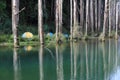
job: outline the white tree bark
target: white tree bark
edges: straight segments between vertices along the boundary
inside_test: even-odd
[[[42,7],[42,0],[38,0],[38,30],[40,42],[42,44],[44,44],[44,40],[43,37],[44,33],[43,33],[42,20],[43,22],[42,18],[43,14]]]
[[[12,0],[12,30],[14,38],[14,47],[19,47],[18,33],[18,29],[16,28],[18,28],[19,16],[18,11],[19,13],[19,0]]]

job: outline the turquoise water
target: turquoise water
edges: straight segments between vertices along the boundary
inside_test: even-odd
[[[9,47],[0,47],[0,80],[119,80],[120,78],[120,51],[119,47],[120,45],[118,40],[118,42],[113,40],[109,40],[104,43],[96,41],[88,41],[86,42],[82,41],[74,43],[69,43],[66,45],[59,45],[48,47],[43,48],[42,46],[40,47],[36,47],[30,46],[22,47],[18,49],[13,48]]]

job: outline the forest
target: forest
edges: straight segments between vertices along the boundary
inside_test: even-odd
[[[14,7],[12,4],[13,3],[18,1],[19,2],[14,5],[18,5],[17,6],[16,10],[21,13],[18,13],[18,18],[19,18],[18,22],[16,21],[18,24],[17,29],[17,33],[16,38],[18,34],[19,37],[20,36],[25,32],[29,31],[35,35],[44,36],[44,34],[51,33],[55,34],[56,35],[55,37],[57,41],[62,40],[60,39],[62,34],[67,34],[71,40],[74,39],[84,39],[84,40],[88,39],[92,37],[99,37],[100,40],[104,41],[106,37],[107,38],[113,38],[118,39],[119,29],[119,9],[120,5],[119,0],[37,0],[11,0],[1,0],[0,3],[0,39],[4,41],[3,39],[3,35],[10,35],[16,36],[15,35],[14,29],[12,32],[14,22],[12,21],[14,17],[12,16]],[[41,42],[41,40],[43,39],[39,38]],[[42,32],[38,31],[41,30]]]

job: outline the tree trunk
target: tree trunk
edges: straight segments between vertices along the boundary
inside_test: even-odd
[[[43,14],[42,9],[42,0],[38,0],[38,30],[40,42],[43,46],[44,42],[43,35],[44,35],[43,31],[42,22],[43,21],[42,18]]]
[[[73,0],[73,9],[74,7],[73,12],[73,23],[74,29],[77,23],[76,20],[77,22],[76,17],[77,13],[75,12],[77,12],[76,8],[77,10],[76,4],[77,6],[77,0]]]
[[[99,31],[98,30],[98,0],[95,0],[95,4],[94,2],[95,6],[95,32]]]
[[[86,21],[85,25],[86,25],[85,35],[86,37],[88,33],[88,29],[89,19],[89,0],[86,0]]]
[[[101,14],[102,10],[101,12],[102,5],[102,1],[100,0],[98,2],[98,30],[97,28],[98,32],[100,31],[101,23]]]
[[[63,0],[59,0],[59,36],[62,32],[62,6]]]
[[[93,7],[94,3],[93,5],[93,0],[91,0],[90,3],[90,16],[91,26],[90,24],[91,28],[92,34],[94,33],[94,18],[93,20],[94,17],[94,13],[93,15],[94,9],[93,10],[94,5]]]
[[[73,22],[72,24],[73,18],[73,2],[72,1],[74,0],[70,0],[70,31],[71,37],[70,37],[72,41],[73,35]]]
[[[80,0],[80,26],[82,31],[83,31],[84,23],[84,4],[83,0]]]
[[[119,15],[119,10],[120,2],[117,2],[116,9],[116,30],[115,35],[115,39],[118,39],[118,28],[119,22],[118,21],[119,17],[118,19]]]
[[[111,6],[111,0],[109,0],[109,37],[111,37],[111,25],[112,27],[111,22],[111,16],[112,18],[111,11],[112,7]]]
[[[105,29],[107,20],[108,14],[108,4],[109,4],[108,0],[105,0],[105,4],[104,15],[104,16],[103,29],[103,31],[101,35],[100,36],[100,40],[104,41],[105,39]]]
[[[19,13],[18,15],[19,9],[19,0],[12,0],[12,28],[14,39],[14,47],[19,47],[19,43],[18,34],[18,30],[17,27],[18,29],[19,17]]]

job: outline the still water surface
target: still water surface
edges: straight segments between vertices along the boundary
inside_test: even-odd
[[[104,43],[103,43],[96,41],[81,42],[73,43],[69,43],[66,45],[59,45],[49,47],[49,50],[48,48],[38,47],[27,46],[22,48],[17,49],[6,47],[0,47],[0,80],[120,80],[120,50],[119,48],[120,44],[119,40],[118,42],[113,40],[109,40]]]

